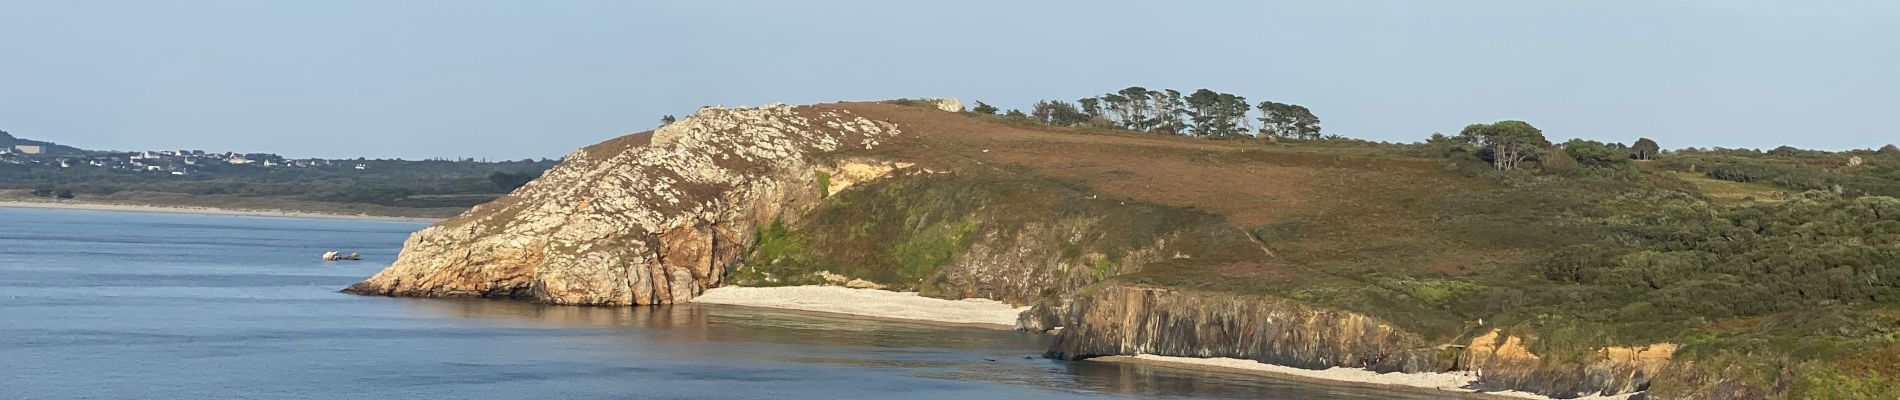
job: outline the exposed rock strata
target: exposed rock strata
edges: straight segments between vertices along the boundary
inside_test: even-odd
[[[895,126],[839,112],[776,106],[746,109],[707,108],[646,135],[630,135],[576,151],[554,169],[508,196],[411,235],[395,264],[346,291],[361,294],[442,297],[519,297],[557,304],[621,305],[681,303],[718,284],[751,243],[753,227],[777,217],[792,218],[822,197],[816,171],[839,168],[822,162],[820,155],[845,149],[869,149],[898,132]]]
[[[1593,361],[1578,363],[1548,362],[1528,351],[1524,338],[1493,331],[1462,344],[1436,344],[1382,321],[1356,313],[1318,308],[1269,297],[1124,286],[1109,286],[1078,295],[1066,305],[1044,304],[1025,314],[1020,325],[1033,329],[1061,328],[1047,356],[1065,359],[1082,359],[1100,356],[1149,354],[1172,356],[1236,358],[1311,369],[1338,367],[1363,368],[1379,372],[1423,372],[1474,371],[1480,376],[1473,388],[1490,391],[1517,390],[1564,398],[1596,394],[1621,394],[1646,390],[1650,380],[1667,367],[1677,346],[1669,344],[1601,349]]]

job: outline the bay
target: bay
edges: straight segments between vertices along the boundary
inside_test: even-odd
[[[370,275],[393,260],[407,234],[425,225],[401,222],[0,208],[0,399],[329,399],[333,398],[814,399],[853,398],[928,399],[1088,398],[1341,399],[1424,398],[1412,395],[1128,364],[1056,361],[1039,358],[1048,337],[1007,332],[724,306],[569,307],[494,300],[406,299],[347,295],[337,290]],[[362,253],[363,262],[324,262],[317,255],[330,250]]]

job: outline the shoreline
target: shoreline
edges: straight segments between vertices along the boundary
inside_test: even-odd
[[[750,307],[887,320],[973,327],[1002,330],[1015,330],[1017,317],[1028,307],[1017,308],[998,301],[983,299],[948,300],[923,297],[913,292],[901,292],[873,289],[857,289],[835,286],[748,287],[727,286],[710,289],[693,299],[691,303]]]
[[[196,206],[136,205],[112,203],[100,203],[77,201],[36,201],[0,200],[0,208],[16,208],[70,210],[155,213],[238,216],[325,219],[433,223],[443,220],[438,218],[404,217],[278,210],[250,209],[232,209]]]
[[[1255,376],[1320,385],[1366,388],[1409,393],[1470,399],[1500,400],[1505,399],[1529,399],[1546,400],[1554,398],[1533,393],[1513,391],[1499,392],[1481,392],[1462,387],[1473,379],[1467,375],[1456,373],[1376,373],[1368,370],[1336,367],[1324,370],[1311,370],[1230,358],[1203,358],[1144,355],[1133,356],[1109,356],[1093,358],[1084,361],[1130,364]],[[1585,400],[1626,400],[1633,397],[1636,393],[1607,396],[1595,394],[1575,398]]]

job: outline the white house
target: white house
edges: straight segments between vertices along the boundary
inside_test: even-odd
[[[34,145],[15,145],[14,148],[16,151],[22,154],[41,154],[43,150],[42,146]]]

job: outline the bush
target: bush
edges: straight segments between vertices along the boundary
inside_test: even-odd
[[[1574,139],[1564,144],[1565,153],[1584,166],[1599,168],[1609,167],[1629,163],[1632,156],[1628,150],[1615,147],[1599,142],[1581,139]]]

